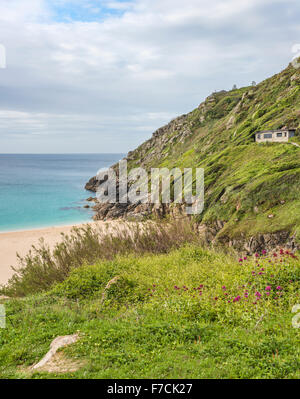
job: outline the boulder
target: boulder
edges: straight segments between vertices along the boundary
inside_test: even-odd
[[[53,357],[56,353],[59,348],[75,343],[79,338],[78,334],[72,334],[74,335],[60,336],[54,339],[50,345],[50,349],[44,357],[37,364],[32,367],[33,370],[36,370],[45,366]]]

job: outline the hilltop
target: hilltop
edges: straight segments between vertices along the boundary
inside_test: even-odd
[[[205,169],[205,210],[198,218],[201,231],[208,242],[216,239],[240,249],[245,248],[249,253],[265,247],[273,247],[279,244],[294,248],[300,244],[300,202],[298,193],[300,188],[300,148],[290,143],[271,143],[261,144],[255,143],[254,133],[260,130],[280,129],[284,127],[296,128],[296,137],[291,141],[299,143],[300,127],[300,70],[295,68],[290,64],[284,71],[256,85],[228,91],[215,92],[190,113],[180,116],[153,133],[152,137],[126,156],[129,168],[142,167],[149,171],[153,167],[199,167]],[[175,215],[183,210],[171,205],[156,207],[145,205],[95,204],[95,220],[121,217],[146,217],[154,213],[161,215]],[[86,186],[87,190],[96,191],[97,182],[93,177]]]

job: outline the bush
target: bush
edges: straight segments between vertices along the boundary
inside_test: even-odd
[[[71,235],[64,235],[61,243],[56,244],[53,252],[42,240],[37,248],[33,246],[31,250],[24,258],[19,257],[19,268],[13,268],[15,273],[6,286],[1,288],[2,294],[10,296],[23,296],[47,290],[55,284],[64,281],[71,271],[83,265],[90,265],[95,263],[99,260],[112,260],[118,255],[134,254],[136,255],[165,253],[188,242],[199,242],[194,225],[186,220],[175,220],[171,222],[161,221],[156,223],[152,222],[143,225],[136,223],[126,223],[110,232],[105,233],[90,225],[73,229]]]

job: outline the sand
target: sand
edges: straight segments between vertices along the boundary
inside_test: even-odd
[[[21,231],[0,233],[0,285],[5,284],[14,273],[10,266],[18,266],[17,257],[17,253],[21,256],[26,255],[30,249],[32,245],[37,245],[40,238],[44,238],[45,241],[52,249],[55,244],[61,240],[61,233],[69,234],[73,226],[73,225],[69,226],[51,227],[46,228]],[[101,221],[99,222],[91,222],[90,225],[103,229],[103,231],[107,229],[107,223]],[[116,222],[109,222],[109,226],[113,227]],[[75,225],[79,227],[83,225]]]

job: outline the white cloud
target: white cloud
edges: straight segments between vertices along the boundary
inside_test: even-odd
[[[119,10],[128,10],[132,8],[133,8],[134,5],[133,2],[128,1],[128,2],[110,1],[106,1],[108,2],[104,2],[105,6],[110,9]]]
[[[77,0],[62,0],[50,3],[45,0],[0,0],[0,42],[5,45],[7,52],[7,69],[0,72],[0,152],[11,151],[12,147],[21,152],[24,147],[22,141],[9,139],[13,134],[26,135],[34,150],[44,152],[51,146],[55,153],[55,146],[70,149],[69,137],[74,136],[74,143],[78,142],[78,151],[95,151],[95,144],[100,151],[126,151],[133,148],[147,138],[150,132],[176,115],[187,112],[200,103],[203,98],[215,90],[231,88],[233,84],[244,85],[254,80],[258,81],[277,72],[291,60],[291,45],[300,41],[298,24],[299,10],[295,0],[250,0],[246,2],[235,0],[190,0],[183,5],[182,0],[138,0],[125,2],[88,0],[79,3],[92,13],[104,6],[123,12],[95,22],[76,21],[58,22],[54,18],[53,4],[63,3],[64,7],[79,4]],[[37,132],[41,138],[31,142],[31,134]],[[72,151],[77,150],[72,143]]]

